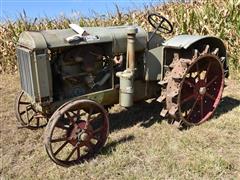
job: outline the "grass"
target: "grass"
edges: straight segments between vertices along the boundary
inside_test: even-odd
[[[126,13],[122,13],[118,6],[116,4],[116,13],[112,14],[102,15],[94,12],[94,18],[87,18],[80,16],[73,19],[63,16],[55,18],[49,18],[47,17],[39,19],[30,19],[25,12],[21,13],[16,21],[8,21],[0,26],[0,73],[11,73],[16,72],[17,68],[16,64],[15,47],[20,33],[26,30],[60,29],[67,28],[69,23],[73,22],[77,23],[81,26],[107,26],[129,24],[137,24],[141,26],[147,31],[152,30],[147,20],[147,15],[151,12],[157,12],[167,17],[174,26],[174,32],[170,35],[162,35],[166,38],[169,38],[175,35],[182,34],[194,34],[211,35],[216,36],[222,39],[227,47],[228,53],[231,79],[240,79],[240,61],[239,59],[240,55],[239,51],[240,47],[240,0],[231,0],[227,1],[223,0],[202,0],[192,4],[174,3],[170,3],[162,5],[152,6],[146,6],[144,10],[137,10]]]
[[[80,165],[68,168],[65,168],[55,165],[48,157],[43,146],[43,137],[44,129],[35,130],[19,129],[18,130],[13,108],[15,95],[19,89],[19,77],[15,75],[0,75],[1,83],[0,87],[1,101],[0,108],[1,136],[0,140],[1,160],[2,162],[0,170],[2,179],[240,179],[240,122],[239,118],[240,108],[240,83],[236,80],[227,80],[228,85],[225,89],[223,99],[214,116],[210,121],[200,126],[194,127],[188,130],[181,131],[174,126],[169,124],[163,119],[159,117],[160,105],[148,102],[144,102],[137,104],[127,112],[125,110],[116,105],[110,109],[110,118],[111,132],[106,145],[95,159]]]

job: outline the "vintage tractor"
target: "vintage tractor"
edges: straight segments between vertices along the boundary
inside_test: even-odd
[[[228,76],[228,70],[226,58],[226,50],[222,41],[216,37],[206,36],[180,35],[165,41],[157,33],[172,33],[173,27],[165,17],[155,13],[148,16],[148,21],[156,31],[149,33],[145,32],[141,27],[135,26],[91,27],[82,28],[71,23],[71,29],[36,31],[26,31],[21,34],[17,48],[17,56],[22,90],[17,97],[15,105],[16,116],[22,126],[33,129],[46,126],[44,144],[49,157],[56,163],[63,166],[67,166],[82,162],[92,157],[106,142],[109,132],[109,123],[108,114],[105,107],[118,103],[122,106],[127,108],[133,106],[134,102],[154,98],[159,102],[159,108],[164,108],[160,111],[161,116],[170,118],[172,122],[179,122],[179,124],[187,126],[198,125],[208,120],[213,114],[220,102],[224,86],[224,78]]]

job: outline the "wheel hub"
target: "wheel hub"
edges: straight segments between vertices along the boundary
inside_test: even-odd
[[[204,95],[206,92],[206,87],[200,87],[199,89],[199,93],[200,95]]]
[[[206,84],[204,80],[200,80],[196,83],[195,90],[195,97],[197,98],[203,96],[204,96],[207,91]]]
[[[84,130],[86,123],[85,121],[80,121],[80,122],[75,124],[71,131],[70,130],[69,136],[68,138],[70,143],[74,146],[79,142],[83,141],[82,140],[81,136],[86,132]]]

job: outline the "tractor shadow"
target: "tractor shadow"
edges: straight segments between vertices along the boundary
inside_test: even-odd
[[[140,126],[147,128],[151,126],[155,123],[161,123],[164,118],[160,116],[160,112],[162,108],[162,104],[155,101],[154,101],[150,103],[146,102],[140,102],[132,107],[125,110],[123,110],[119,112],[110,113],[109,115],[110,123],[110,133],[116,130],[118,130],[126,128],[131,127],[139,123],[140,123]],[[227,96],[223,97],[221,102],[217,108],[213,116],[215,118],[217,118],[222,115],[229,112],[236,107],[240,106],[240,100],[234,98],[232,97]],[[185,130],[187,130],[194,127],[182,126],[178,128],[180,131]]]
[[[140,123],[140,126],[147,128],[151,126],[155,123],[161,123],[163,119],[160,115],[160,112],[162,108],[161,104],[155,101],[153,101],[150,103],[143,101],[136,103],[133,107],[126,109],[122,108],[119,106],[115,107],[115,106],[110,109],[115,108],[117,109],[113,112],[109,112],[110,129],[110,133],[121,129],[128,128]],[[108,155],[115,151],[116,147],[120,144],[125,143],[129,141],[132,141],[136,138],[132,135],[127,135],[129,136],[125,136],[106,144],[102,149],[100,153],[104,155]]]
[[[144,102],[139,102],[132,107],[127,109],[123,109],[122,111],[118,112],[111,113],[109,114],[110,124],[110,133],[116,130],[131,127],[139,123],[140,123],[140,126],[147,128],[151,126],[156,122],[161,123],[163,119],[160,115],[160,112],[162,108],[162,106],[159,102],[153,101],[150,103],[143,101]]]
[[[150,103],[144,102],[140,102],[132,107],[127,109],[122,110],[119,112],[110,113],[109,115],[110,123],[110,133],[116,130],[118,130],[131,127],[139,123],[140,123],[140,126],[147,128],[151,126],[155,123],[161,123],[163,119],[160,115],[160,112],[162,108],[161,104],[155,101],[154,101]],[[214,119],[224,114],[229,112],[233,109],[239,106],[240,106],[240,100],[231,97],[226,96],[224,96],[214,115]],[[129,141],[132,141],[136,138],[132,135],[128,135],[128,136],[121,137],[120,139],[112,141],[102,148],[101,153],[101,154],[106,155],[112,154],[116,149],[116,147],[120,144],[125,143]],[[194,127],[195,126],[191,127],[180,126],[178,131],[184,131]]]
[[[224,114],[228,113],[234,109],[235,108],[239,106],[240,106],[240,100],[227,96],[223,97],[219,105],[214,113],[213,117],[212,118],[210,118],[210,122],[211,120],[213,118],[217,118]],[[191,127],[183,126],[179,128],[180,131],[189,130],[187,129],[194,128],[194,126]]]
[[[226,96],[222,98],[221,102],[217,108],[214,114],[214,117],[217,118],[222,115],[227,113],[234,109],[236,107],[240,106],[240,100],[238,99],[233,98],[228,96]]]
[[[108,155],[115,151],[117,146],[120,144],[125,143],[129,141],[135,140],[133,139],[136,138],[132,135],[128,135],[128,136],[121,137],[120,139],[112,141],[112,142],[106,144],[101,150],[101,154],[106,155]]]

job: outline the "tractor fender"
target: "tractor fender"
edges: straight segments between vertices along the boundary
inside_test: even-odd
[[[190,35],[179,35],[170,39],[163,43],[163,44],[166,48],[179,49],[186,49],[200,45],[207,44],[208,44],[213,47],[217,47],[219,48],[219,52],[221,55],[226,57],[226,49],[224,43],[219,38],[212,36],[191,35]]]
[[[204,46],[209,45],[210,47],[210,51],[214,51],[217,47],[219,49],[218,54],[219,57],[224,57],[225,60],[221,63],[223,63],[223,67],[225,71],[225,77],[228,77],[229,75],[229,71],[227,59],[227,54],[225,46],[222,40],[216,37],[212,36],[208,36],[192,35],[180,35],[172,38],[163,43],[164,49],[166,56],[169,56],[167,48],[168,49],[175,49],[181,52],[182,50],[186,50],[186,51],[194,49],[203,50]]]

